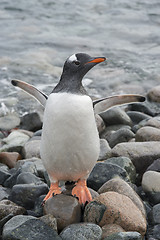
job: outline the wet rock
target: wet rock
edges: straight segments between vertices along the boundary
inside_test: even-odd
[[[93,199],[94,199],[99,196],[99,193],[91,188],[88,187],[89,190],[91,194],[92,198]]]
[[[150,90],[149,91],[147,95],[150,101],[157,102],[159,103],[160,101],[160,85],[159,85],[155,87],[154,87]]]
[[[13,145],[19,145],[23,146],[26,141],[28,141],[30,137],[23,133],[17,130],[15,130],[11,132],[8,136],[9,137],[4,138],[3,141],[5,144],[11,145],[15,144]]]
[[[160,203],[155,205],[154,205],[152,209],[149,213],[148,215],[149,219],[149,222],[154,225],[159,224],[160,224]]]
[[[142,120],[147,119],[147,120],[151,118],[152,117],[148,115],[140,112],[132,111],[128,111],[127,113],[130,118],[134,124],[137,124],[142,121]]]
[[[50,183],[49,177],[47,172],[46,169],[45,169],[41,159],[37,158],[32,158],[29,160],[34,162],[32,163],[34,163],[36,172],[34,174],[41,178],[42,180],[43,178],[43,181],[49,185]]]
[[[8,167],[4,165],[1,165],[0,168],[0,184],[3,185],[3,183],[4,183],[6,179],[8,179],[11,175],[8,170]]]
[[[115,164],[107,163],[107,161],[103,162],[100,162],[95,165],[87,180],[87,184],[88,186],[96,191],[106,182],[111,179],[115,177],[115,176],[119,176],[123,178],[123,179],[127,179],[127,172],[123,169]]]
[[[160,192],[155,192],[151,191],[153,192],[147,192],[145,193],[146,195],[149,200],[148,200],[152,206],[153,205],[160,203]]]
[[[144,172],[150,164],[152,164],[154,160],[160,158],[160,142],[129,142],[127,143],[121,143],[116,145],[111,151],[111,156],[113,157],[124,156],[130,158],[136,168],[136,171],[139,173]]]
[[[132,127],[132,131],[135,133],[141,128],[145,126],[146,126],[146,124],[148,121],[148,119],[146,119],[141,121],[137,124],[136,124]]]
[[[48,174],[45,168],[44,167],[44,166],[41,159],[37,158],[36,159],[34,162],[34,163],[36,167],[37,173],[39,177],[45,179],[46,181],[47,182],[48,178],[47,176],[47,180],[44,178],[46,178],[46,174],[49,175]]]
[[[15,152],[0,152],[0,162],[6,165],[10,168],[14,168],[16,164],[17,161],[22,159],[21,155],[19,153]]]
[[[50,185],[50,181],[49,176],[46,170],[44,172],[44,179],[48,186]]]
[[[154,127],[160,129],[160,117],[159,116],[155,116],[157,117],[154,117],[148,120],[145,124],[145,126],[149,126]]]
[[[95,114],[96,123],[99,134],[101,134],[105,129],[105,124],[102,118],[97,114]]]
[[[108,143],[105,139],[100,139],[100,152],[99,157],[97,161],[101,161],[105,159],[106,157],[107,155],[108,157],[108,151],[112,150],[111,149]]]
[[[142,213],[133,202],[130,198],[121,194],[114,192],[105,192],[107,193],[103,193],[93,201],[88,204],[85,209],[84,216],[84,221],[87,222],[91,222],[96,223],[101,227],[107,224],[111,224],[114,223],[119,225],[126,231],[135,231],[139,232],[143,237],[146,231],[146,220],[143,214]]]
[[[127,142],[131,139],[134,138],[135,134],[130,130],[126,128],[122,128],[120,129],[115,132],[109,135],[111,136],[107,137],[108,142],[111,148],[112,148],[119,143],[123,142]]]
[[[101,238],[102,232],[101,228],[97,225],[92,223],[79,223],[77,224],[73,224],[68,226],[61,232],[60,237],[64,240],[79,240],[81,239],[86,240],[90,239],[95,240],[100,240]]]
[[[0,201],[4,199],[8,199],[9,196],[11,192],[11,190],[7,188],[0,186]]]
[[[151,116],[154,116],[154,112],[152,112],[152,110],[147,106],[143,104],[145,103],[131,103],[133,104],[129,104],[127,108],[128,108],[128,110],[132,111],[136,111],[144,113]]]
[[[160,192],[160,173],[155,171],[148,171],[143,174],[142,183],[142,187],[145,192]]]
[[[29,184],[33,183],[38,184],[43,184],[42,180],[40,178],[29,172],[23,172],[19,174],[17,178],[16,184]]]
[[[1,145],[1,139],[3,139],[5,137],[7,136],[3,134],[6,134],[6,131],[0,131],[0,147]],[[8,135],[8,132],[7,133]]]
[[[16,168],[18,171],[19,169],[21,173],[25,173],[28,172],[32,173],[36,175],[38,175],[38,174],[36,166],[35,161],[31,161],[25,160],[22,162],[21,161],[16,164]]]
[[[136,178],[136,171],[135,167],[130,159],[126,157],[112,157],[114,158],[110,158],[105,161],[108,163],[115,164],[126,170],[127,173],[131,182],[134,183]]]
[[[135,142],[135,138],[133,138],[128,141],[130,142]]]
[[[0,237],[1,237],[3,229],[4,224],[10,220],[14,215],[12,214],[10,214],[0,220]],[[0,238],[1,240],[3,239],[1,238]]]
[[[23,155],[25,159],[34,158],[32,157],[40,158],[40,144],[41,140],[31,140],[33,141],[28,141],[24,146],[22,153],[22,155]]]
[[[60,194],[61,195],[57,195],[47,201],[44,206],[44,215],[50,214],[54,216],[57,220],[57,226],[59,231],[63,230],[64,228],[70,224],[75,223],[77,223],[81,221],[81,207],[77,199],[71,196]]]
[[[29,141],[37,140],[41,140],[41,136],[33,136]]]
[[[41,136],[42,134],[42,129],[39,130],[35,132],[34,131],[33,137],[36,136]]]
[[[20,122],[20,119],[18,115],[16,114],[18,113],[10,113],[5,116],[1,117],[0,118],[0,129],[5,130],[10,130],[18,126],[19,126]]]
[[[100,138],[105,139],[108,141],[109,141],[112,135],[113,134],[117,131],[121,129],[126,129],[130,130],[132,128],[128,125],[119,124],[117,125],[113,125],[106,127],[106,128],[102,134],[101,133]]]
[[[99,136],[104,139],[109,139],[110,136],[115,132],[123,128],[124,130],[124,128],[127,129],[131,129],[131,126],[127,125],[119,124],[115,124],[113,125],[107,126],[103,133]]]
[[[104,239],[105,240],[142,240],[142,237],[140,233],[136,232],[132,232],[134,231],[130,232],[121,232],[113,234],[110,236]]]
[[[39,219],[45,223],[54,230],[57,231],[57,220],[56,219],[53,215],[49,214],[47,215],[45,215],[39,218]]]
[[[34,132],[41,129],[42,127],[42,122],[38,113],[36,112],[31,112],[33,113],[29,113],[25,114],[22,118],[21,116],[20,128],[23,129],[30,131],[33,131]]]
[[[143,120],[136,125],[132,127],[134,128],[132,128],[134,131],[135,132],[142,127],[148,126],[160,129],[160,117],[158,116],[154,117],[151,117],[153,118]]]
[[[32,240],[38,240],[36,239],[43,240],[50,240],[54,239],[55,240],[59,240],[61,239],[55,231],[46,224],[40,220],[36,218],[31,216],[27,216],[19,215],[20,216],[16,216],[9,220],[4,226],[2,235],[4,240],[10,240],[8,239],[17,240],[25,240],[23,239]]]
[[[20,132],[17,130],[12,132],[11,132],[8,137],[4,138],[3,139],[3,145],[0,149],[0,152],[17,152],[21,154],[22,147],[23,147],[25,143],[29,140],[30,137],[25,134]]]
[[[17,215],[21,215],[25,213],[26,212],[25,208],[22,207],[17,205],[17,204],[14,203],[9,200],[4,200],[0,201],[0,219],[4,218],[5,217],[10,214]]]
[[[30,209],[34,207],[35,200],[40,196],[40,195],[45,194],[48,192],[48,186],[45,184],[16,184],[18,185],[14,185],[12,189],[11,194],[9,199],[14,202],[18,204],[18,205],[27,208],[25,209]]]
[[[153,232],[152,235],[155,240],[160,240],[160,224],[157,225],[156,224],[153,228]]]
[[[12,173],[11,176],[8,178],[6,180],[3,184],[4,187],[11,188],[16,184],[17,178],[20,173],[21,173],[21,169],[16,170],[15,168],[13,173],[12,171]]]
[[[27,214],[25,215],[34,216],[32,217],[37,217],[37,216],[34,211],[35,210],[26,210]]]
[[[153,226],[149,226],[146,233],[146,239],[149,240],[158,240],[154,238],[152,234],[153,234]]]
[[[113,124],[115,125],[110,125],[106,127],[105,132],[108,132],[110,134],[112,132],[114,132],[118,130],[123,128],[130,129],[131,129],[131,126],[130,125],[120,124]]]
[[[107,111],[100,114],[100,115],[104,121],[107,126],[117,124],[123,124],[130,125],[131,124],[131,120],[129,116],[120,108],[119,107],[115,107],[111,109],[110,109]]]
[[[25,134],[31,138],[32,138],[34,133],[31,131],[26,130],[22,129],[18,129],[18,131]]]
[[[155,171],[160,172],[160,159],[155,160],[149,167],[148,167],[146,171]]]
[[[152,209],[151,205],[146,201],[144,199],[143,203],[146,211],[146,215],[148,216],[148,214]]]
[[[42,195],[36,199],[34,205],[34,209],[31,210],[34,212],[34,216],[36,217],[40,217],[43,216],[43,208],[42,204],[44,199],[46,195],[47,194],[44,194]]]
[[[10,110],[9,110],[3,100],[1,98],[0,109],[0,116],[4,116],[8,114]]]
[[[159,172],[152,171],[148,171],[143,175],[142,182],[142,187],[150,203],[153,205],[160,203],[160,197],[159,180],[160,182],[159,178],[159,174],[160,174]]]
[[[154,128],[155,127],[145,126],[147,127],[143,127],[138,130],[135,136],[135,140],[138,142],[153,141],[160,141],[160,129]]]
[[[116,192],[120,194],[124,195],[130,198],[136,206],[137,206],[144,216],[146,216],[146,214],[144,206],[142,201],[138,195],[129,185],[129,184],[122,179],[118,178],[115,178],[110,180],[104,184],[102,186],[98,191],[99,194],[111,191]]]
[[[7,96],[6,98],[0,99],[2,100],[1,105],[1,110],[2,110],[4,111],[1,112],[0,110],[1,115],[2,113],[3,112],[4,115],[5,113],[4,109],[5,110],[3,105],[2,107],[3,103],[6,107],[6,108],[16,106],[14,105],[18,103],[18,99],[15,97],[11,97]],[[2,58],[1,59],[2,61]],[[1,63],[2,65],[2,62]]]
[[[105,130],[100,136],[101,139],[106,139],[106,140],[110,138],[110,136],[116,131],[111,128],[115,126],[116,125],[112,125],[112,126],[107,127]]]
[[[43,164],[41,159],[39,158],[38,158],[32,157],[34,158],[24,159],[22,160],[17,162],[16,166],[16,170],[17,169],[21,167],[21,169],[23,165],[26,166],[28,166],[28,164],[31,164],[31,168],[32,168],[31,172],[36,175],[40,177],[41,178],[45,178],[46,171]],[[28,171],[27,168],[25,171],[29,172]]]
[[[35,166],[34,162],[28,161],[23,162],[23,164],[19,163],[22,161],[20,161],[16,164],[16,168],[11,169],[10,172],[12,169],[12,173],[10,177],[5,181],[3,185],[6,187],[12,188],[15,184],[16,184],[18,175],[22,173],[28,173],[28,172],[33,174],[37,176],[38,176],[38,171],[37,173],[36,164]]]
[[[107,238],[109,236],[115,233],[121,232],[125,232],[125,230],[120,226],[116,224],[107,224],[103,226],[102,229],[102,240]]]

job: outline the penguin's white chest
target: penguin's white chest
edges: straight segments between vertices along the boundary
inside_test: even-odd
[[[81,178],[86,178],[94,166],[99,155],[99,138],[97,129],[93,110],[92,101],[89,96],[84,95],[80,95],[65,93],[52,93],[49,97],[47,101],[44,115],[43,130],[41,144],[41,155],[42,159],[52,181],[62,180],[75,181]]]

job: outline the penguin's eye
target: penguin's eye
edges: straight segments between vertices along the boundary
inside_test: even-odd
[[[77,59],[76,61],[74,61],[75,66],[76,65],[80,65],[80,63]]]

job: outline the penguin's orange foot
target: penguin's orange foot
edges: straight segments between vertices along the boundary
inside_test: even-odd
[[[89,202],[92,201],[92,197],[90,192],[89,189],[88,189],[86,184],[86,180],[79,180],[76,185],[72,190],[72,195],[77,197],[79,200],[80,204],[84,206],[87,203],[85,202]]]
[[[50,188],[48,193],[44,199],[42,205],[43,207],[45,203],[45,202],[53,196],[56,195],[61,194],[62,191],[58,184],[58,182],[54,183],[51,183]]]

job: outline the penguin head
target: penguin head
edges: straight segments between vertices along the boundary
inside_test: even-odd
[[[106,60],[106,58],[104,57],[98,57],[94,58],[88,55],[89,54],[81,53],[76,53],[78,54],[74,54],[68,58],[67,59],[64,65],[63,72],[63,74],[67,75],[71,77],[71,76],[73,77],[81,80],[88,71],[97,64]]]
[[[59,92],[68,92],[82,94],[86,94],[86,90],[84,88],[82,84],[82,80],[85,74],[93,67],[97,64],[106,60],[106,58],[104,57],[98,57],[94,58],[86,54],[82,53],[76,53],[78,54],[74,54],[68,58],[67,59],[64,64],[63,71],[59,82],[53,90],[52,92],[56,93]]]

